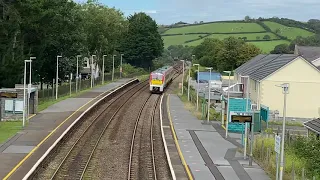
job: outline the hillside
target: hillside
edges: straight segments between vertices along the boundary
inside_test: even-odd
[[[165,47],[172,45],[183,45],[194,46],[198,45],[206,38],[214,38],[223,39],[232,36],[243,39],[247,42],[254,44],[258,47],[265,53],[269,53],[276,46],[280,44],[288,44],[298,36],[306,37],[314,35],[314,32],[308,31],[308,30],[296,27],[291,27],[268,20],[264,20],[260,21],[253,21],[249,22],[241,21],[233,21],[213,22],[198,24],[178,25],[180,26],[166,28],[161,31],[161,34],[164,41]]]

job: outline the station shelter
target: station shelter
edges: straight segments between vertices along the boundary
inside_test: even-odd
[[[15,120],[22,120],[23,116],[23,99],[24,95],[23,88],[23,84],[17,84],[16,83],[15,88],[4,88],[0,89],[0,121]],[[37,113],[38,101],[38,90],[37,86],[32,86],[30,89],[30,93],[28,93],[28,89],[26,86],[26,111],[28,108],[28,102],[29,104],[29,115]]]
[[[263,105],[262,104],[259,110],[255,110],[254,113],[251,109],[251,102],[249,98],[248,103],[248,108],[249,112],[246,111],[247,107],[246,105],[247,103],[247,99],[245,98],[230,98],[229,101],[231,102],[228,102],[228,99],[222,96],[222,101],[224,104],[224,124],[226,124],[227,116],[227,103],[229,103],[229,110],[228,127],[228,131],[232,132],[236,132],[240,133],[244,131],[245,126],[244,123],[236,122],[231,122],[231,116],[234,115],[252,115],[253,112],[254,129],[254,132],[260,132],[267,128],[268,124],[269,114],[269,108]]]

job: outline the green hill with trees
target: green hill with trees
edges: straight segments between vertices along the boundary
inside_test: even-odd
[[[160,26],[158,30],[161,34],[166,48],[172,45],[196,46],[202,43],[207,38],[213,38],[222,40],[231,36],[243,40],[256,46],[261,49],[263,53],[268,53],[273,50],[278,45],[286,44],[289,46],[291,42],[295,41],[296,38],[305,38],[313,36],[320,31],[320,28],[318,20],[311,20],[306,23],[284,18],[271,18],[263,19],[265,18],[251,19],[250,17],[246,16],[244,20],[225,21],[209,22],[203,22],[191,24],[180,22],[167,26]]]

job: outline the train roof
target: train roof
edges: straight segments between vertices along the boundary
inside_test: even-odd
[[[164,66],[150,73],[163,73],[167,71],[169,69],[173,67],[171,66]]]

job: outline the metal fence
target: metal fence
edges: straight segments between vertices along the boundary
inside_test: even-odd
[[[58,90],[58,98],[63,97],[69,95],[73,95],[76,93],[76,89],[78,93],[91,87],[91,79],[89,78],[90,79],[78,80],[78,88],[76,88],[76,81],[74,78],[71,82],[63,82],[61,86],[59,83]],[[38,91],[38,95],[39,103],[40,104],[43,102],[53,99],[55,99],[55,92],[56,94],[55,84],[53,88],[52,89],[52,85],[47,89],[43,89]],[[93,82],[93,87],[100,86],[102,85],[102,77],[97,77]],[[142,73],[134,73],[136,74],[131,74],[126,76],[122,76],[122,78],[131,78],[143,75]],[[105,83],[111,81],[112,79],[112,75],[108,74],[106,74],[104,79]],[[120,78],[119,74],[114,74],[114,80],[118,80]]]
[[[198,98],[198,102],[199,108],[198,106],[198,111],[201,112],[201,118],[202,120],[206,120],[207,116],[208,106],[208,102],[203,97],[199,96]],[[190,85],[189,94],[189,98],[190,98],[189,102],[193,104],[193,106],[197,107],[197,93],[195,89]],[[221,119],[221,113],[217,112],[211,107],[209,112],[210,114],[209,120],[216,120],[220,121]],[[184,95],[187,96],[188,96],[188,86],[187,82],[184,82],[184,89],[183,87]],[[181,93],[181,90],[180,91]]]
[[[256,162],[266,171],[272,176],[272,179],[276,179],[276,172],[277,174],[276,167],[276,158],[277,159],[275,150],[274,145],[275,134],[263,133],[255,136],[254,140],[253,155]],[[311,180],[316,179],[317,175],[307,171],[301,162],[299,158],[294,158],[290,156],[284,155],[284,168],[285,172],[284,175],[284,179],[293,180]],[[289,147],[295,140],[298,135],[289,133],[291,132],[287,130],[285,138],[286,147]],[[280,154],[278,159],[280,163]]]

